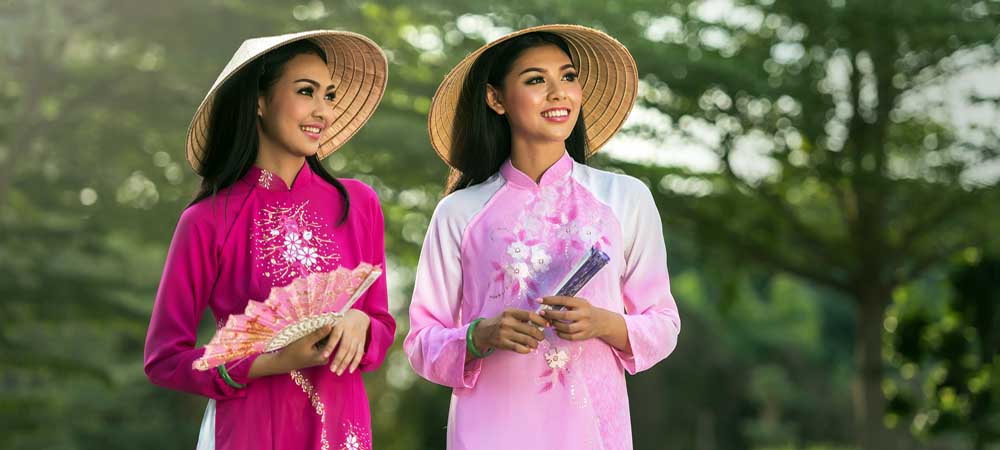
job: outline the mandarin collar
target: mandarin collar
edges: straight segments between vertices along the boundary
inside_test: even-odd
[[[557,184],[563,181],[570,175],[573,165],[573,160],[568,153],[564,151],[562,157],[558,160],[543,173],[537,185],[534,180],[520,170],[513,166],[510,159],[506,160],[500,169],[500,173],[507,181],[515,186],[528,189],[538,189]]]
[[[310,183],[315,176],[308,163],[303,162],[303,165],[293,182],[291,187],[286,186],[281,177],[267,170],[254,165],[250,168],[242,180],[252,186],[256,186],[262,189],[273,192],[293,192],[302,190]]]

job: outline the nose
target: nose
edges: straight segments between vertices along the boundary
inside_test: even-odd
[[[562,82],[558,81],[549,84],[550,88],[548,95],[549,99],[553,101],[560,100],[566,97],[566,92],[565,87]]]
[[[333,107],[326,101],[324,97],[317,97],[317,99],[314,103],[314,108],[312,112],[313,117],[322,121],[325,125],[329,125],[329,121],[331,120],[333,113]]]

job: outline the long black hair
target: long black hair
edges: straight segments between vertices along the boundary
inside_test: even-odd
[[[202,181],[198,192],[189,206],[214,195],[242,178],[250,169],[256,160],[259,150],[259,138],[257,128],[258,96],[268,95],[275,82],[281,77],[286,63],[299,54],[314,54],[327,62],[325,52],[316,44],[308,40],[300,40],[278,48],[263,55],[240,70],[220,87],[213,100],[205,148],[200,160]],[[341,224],[347,218],[350,202],[345,186],[330,174],[315,154],[305,158],[313,172],[337,189],[344,203],[344,207],[340,220]]]
[[[525,51],[531,48],[547,45],[557,45],[568,57],[572,57],[567,44],[559,35],[546,32],[533,32],[511,39],[488,49],[476,59],[465,79],[459,98],[456,113],[456,119],[453,125],[451,162],[454,166],[449,177],[446,194],[483,182],[498,171],[503,163],[511,156],[511,130],[507,118],[490,109],[486,101],[487,84],[500,88],[513,63]],[[565,142],[568,153],[577,162],[585,164],[588,146],[582,106],[578,118],[570,135]]]

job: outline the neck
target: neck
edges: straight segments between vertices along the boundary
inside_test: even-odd
[[[273,145],[262,138],[260,142],[260,148],[255,163],[257,167],[272,173],[282,179],[286,186],[290,189],[293,183],[306,162],[305,157],[288,152],[275,149]]]
[[[562,157],[566,150],[565,143],[561,141],[557,141],[541,143],[528,143],[516,139],[512,142],[511,155],[511,164],[533,180],[537,184],[545,172]]]

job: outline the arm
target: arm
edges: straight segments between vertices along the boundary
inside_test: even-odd
[[[156,385],[217,399],[243,397],[246,391],[229,386],[216,370],[200,371],[192,367],[193,362],[203,354],[204,348],[195,348],[198,324],[207,305],[214,285],[218,267],[217,252],[214,246],[214,225],[209,221],[198,217],[194,206],[183,213],[174,234],[168,253],[151,318],[144,350],[144,368],[148,378]],[[249,382],[248,372],[256,357],[225,364],[232,381],[244,385]]]
[[[460,225],[449,219],[446,209],[446,200],[440,204],[432,217],[422,248],[417,268],[412,301],[409,308],[410,330],[404,342],[404,348],[410,363],[417,374],[431,382],[455,388],[471,388],[476,384],[483,360],[467,358],[466,335],[469,320],[460,321],[462,296],[461,237],[462,231]]]
[[[625,271],[622,281],[622,286],[625,314],[620,314],[624,321],[630,352],[609,341],[614,347],[614,352],[625,369],[631,374],[648,369],[669,355],[676,347],[680,326],[680,319],[674,298],[671,293],[661,221],[651,194],[646,186],[635,180],[631,180],[637,185],[633,190],[634,210],[637,216],[625,231]]]
[[[395,321],[388,309],[387,274],[384,274],[370,287],[361,300],[359,309],[368,315],[370,320],[364,353],[359,367],[364,372],[376,370],[382,363],[390,346],[394,340],[396,325]],[[372,264],[386,269],[385,262],[384,233],[384,217],[378,200],[373,191],[369,211],[371,220],[370,225],[370,232],[371,252],[368,261]]]

